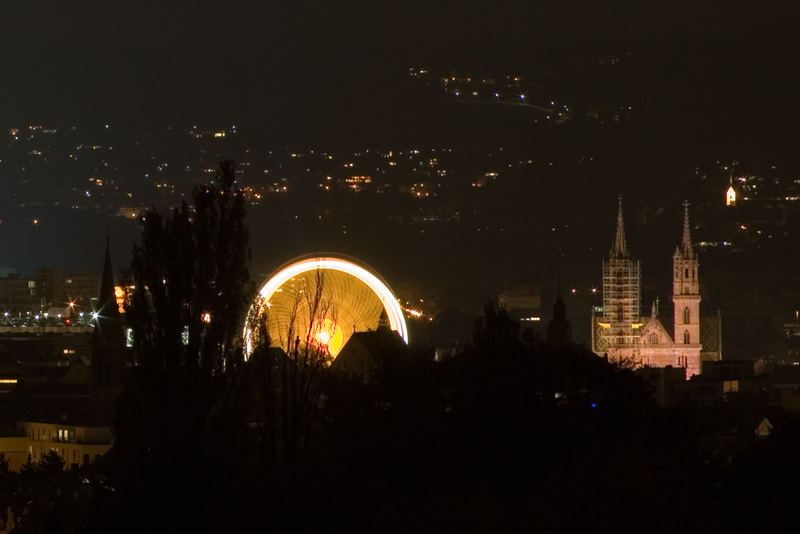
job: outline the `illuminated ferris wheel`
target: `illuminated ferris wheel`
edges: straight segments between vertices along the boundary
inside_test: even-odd
[[[295,260],[280,269],[260,288],[257,300],[251,307],[244,333],[246,355],[252,353],[254,341],[253,324],[263,320],[272,346],[280,347],[287,351],[297,342],[313,345],[335,358],[355,331],[376,330],[384,311],[390,328],[408,342],[407,330],[402,310],[391,290],[375,274],[350,260],[326,256]]]

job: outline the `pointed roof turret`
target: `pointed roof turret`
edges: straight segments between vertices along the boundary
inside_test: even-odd
[[[621,194],[618,198],[618,207],[617,226],[615,238],[612,246],[611,253],[610,252],[612,258],[626,258],[629,256],[624,228],[622,205],[622,198]]]
[[[390,323],[388,318],[388,314],[384,308],[381,312],[379,319],[378,325],[378,329],[385,328],[385,329],[389,329],[390,327]]]
[[[682,239],[681,244],[676,249],[676,254],[688,259],[694,257],[691,235],[691,230],[689,218],[689,202],[685,200],[683,204],[684,210],[684,217]]]

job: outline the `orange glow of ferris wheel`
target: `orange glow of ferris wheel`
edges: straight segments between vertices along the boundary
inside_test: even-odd
[[[381,316],[385,312],[390,327],[407,343],[408,335],[403,311],[393,293],[383,281],[370,271],[352,261],[337,257],[321,256],[294,261],[281,268],[261,287],[258,298],[248,313],[248,325],[257,318],[265,324],[271,344],[288,350],[295,338],[306,339],[308,344],[324,350],[333,358],[337,356],[354,332],[376,330]],[[247,325],[243,332],[246,357],[254,350],[254,332]],[[314,303],[315,295],[320,302]]]

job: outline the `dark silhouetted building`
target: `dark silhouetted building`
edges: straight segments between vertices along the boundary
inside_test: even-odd
[[[566,346],[572,343],[572,327],[567,317],[566,306],[560,295],[553,306],[553,319],[548,323],[547,334],[547,340],[549,344],[558,347]]]

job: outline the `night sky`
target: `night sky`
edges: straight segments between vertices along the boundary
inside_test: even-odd
[[[418,0],[386,5],[369,2],[293,2],[289,3],[185,1],[120,3],[95,1],[63,2],[55,0],[9,3],[0,22],[0,52],[7,74],[0,90],[3,117],[41,120],[61,116],[71,120],[103,113],[118,116],[190,116],[210,103],[219,115],[265,114],[279,100],[285,104],[295,91],[276,88],[276,81],[287,77],[299,87],[322,76],[338,86],[352,79],[352,72],[367,73],[416,62],[474,60],[517,64],[554,46],[571,46],[623,40],[661,40],[685,36],[732,36],[761,41],[774,25],[793,20],[792,2],[695,2],[688,0],[644,4],[634,0],[610,2],[425,2]]]
[[[243,131],[258,133],[260,146],[329,146],[330,141],[360,146],[401,139],[405,147],[416,143],[453,116],[437,115],[435,127],[425,121],[428,108],[420,108],[393,85],[412,64],[443,68],[533,72],[575,51],[577,55],[617,46],[643,46],[671,51],[638,75],[629,94],[645,93],[652,100],[678,95],[672,105],[690,119],[704,117],[707,125],[677,124],[662,137],[658,125],[632,137],[648,141],[637,146],[615,146],[608,156],[622,166],[622,173],[609,167],[608,174],[634,180],[644,169],[668,177],[671,169],[652,165],[676,154],[678,170],[692,169],[698,158],[737,156],[727,148],[733,144],[781,152],[797,138],[796,118],[800,117],[793,63],[800,48],[793,46],[797,9],[792,2],[695,2],[688,0],[645,4],[632,0],[613,2],[424,2],[420,0],[385,5],[372,2],[295,2],[289,3],[185,1],[121,3],[115,2],[16,2],[6,6],[0,22],[0,56],[6,75],[0,87],[0,128],[38,124],[99,126],[107,122],[128,122],[143,128],[193,124],[241,124]],[[90,214],[67,236],[63,231],[22,234],[6,228],[3,237],[14,244],[0,263],[28,272],[37,265],[92,268],[107,221]],[[578,158],[589,151],[604,152],[605,132],[585,142],[569,132],[544,135],[554,155],[572,151]],[[138,228],[112,220],[117,265],[127,264],[129,245]],[[732,144],[708,147],[704,141],[732,137]],[[84,236],[67,251],[63,245],[76,235]],[[499,142],[484,136],[476,142]],[[541,140],[521,140],[533,146]],[[609,192],[609,205],[618,191]]]
[[[350,532],[656,532],[797,531],[800,429],[800,63],[799,0],[590,0],[407,0],[403,2],[294,0],[6,0],[0,14],[0,287],[7,309],[0,312],[0,511],[25,532],[234,532],[346,530]],[[271,295],[254,291],[298,256],[353,258],[393,289],[377,292],[374,281],[312,271],[287,275]],[[616,229],[624,228],[629,254],[609,252]],[[103,283],[96,300],[89,283],[101,270]],[[384,306],[392,321],[374,320]],[[725,205],[731,187],[738,201]]]

